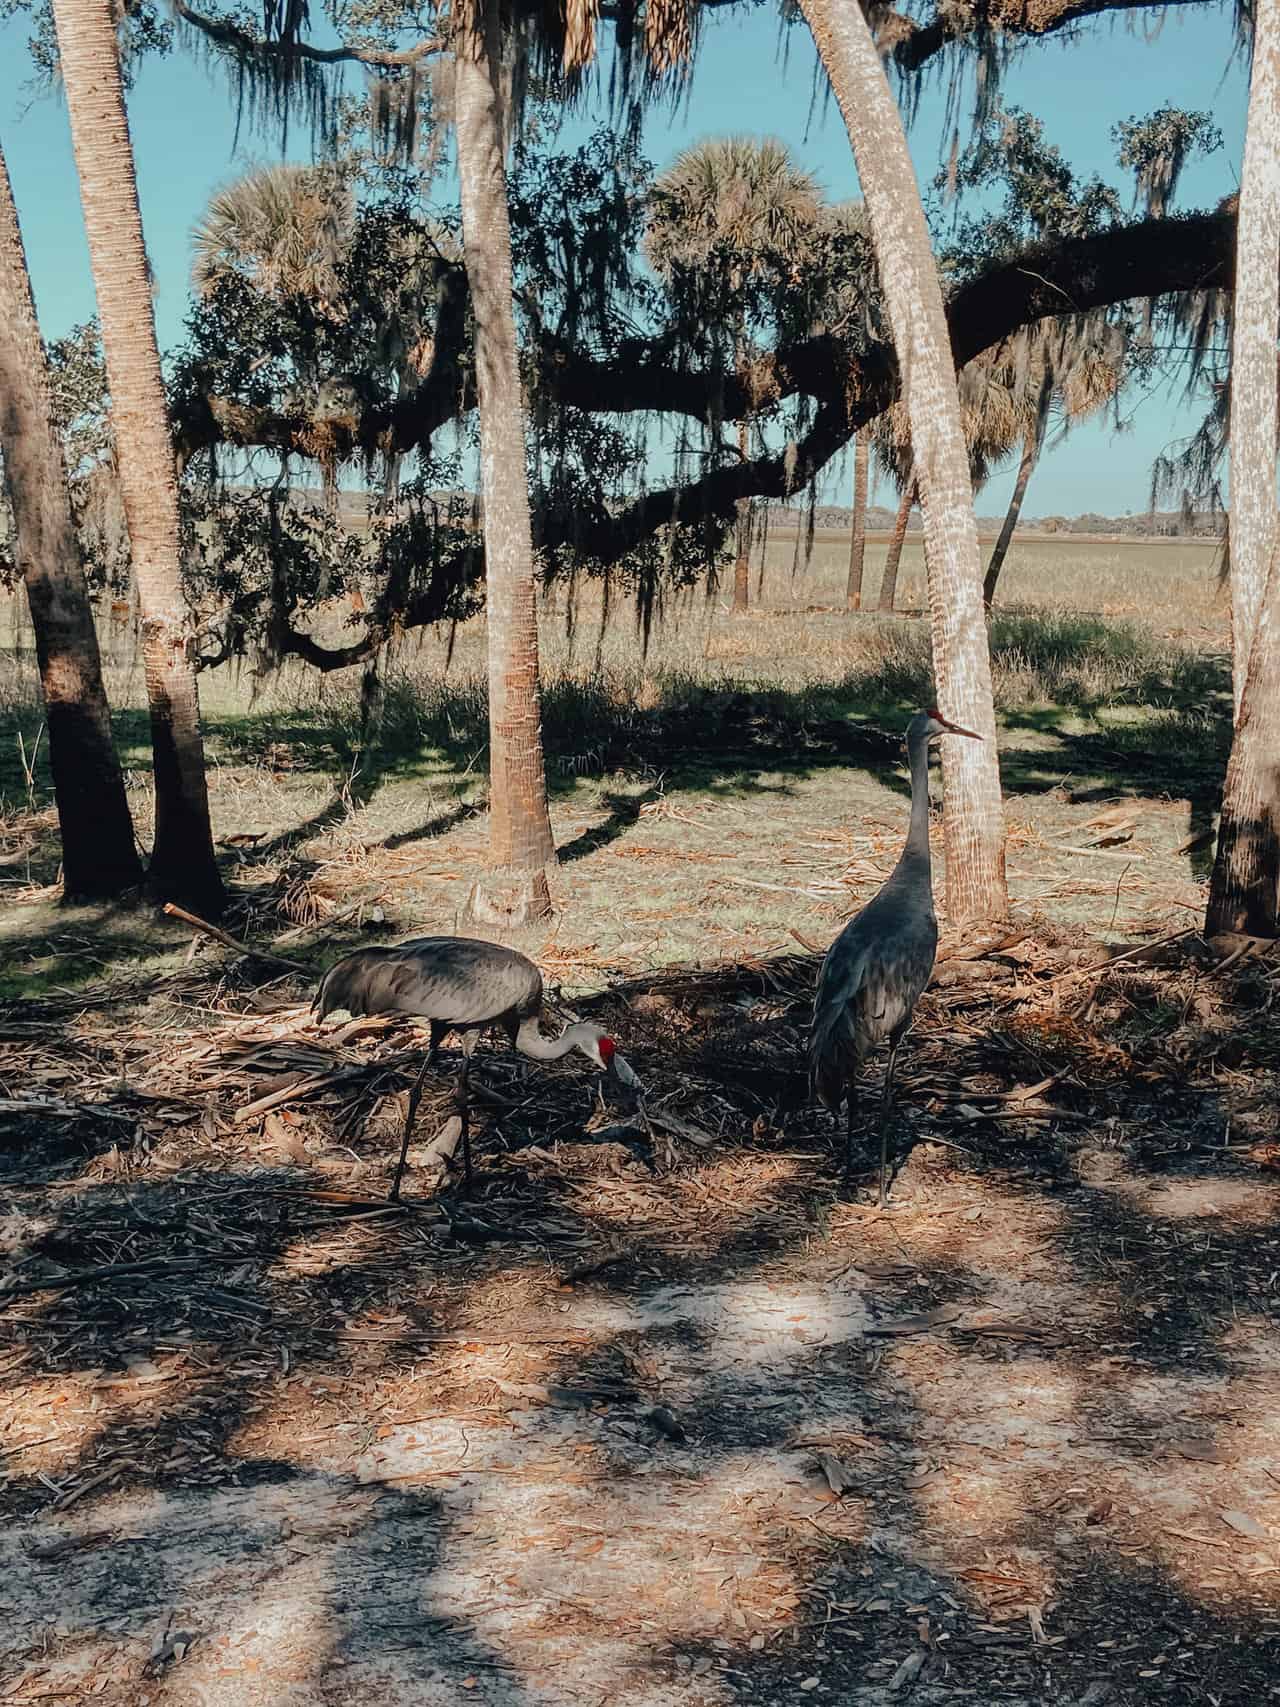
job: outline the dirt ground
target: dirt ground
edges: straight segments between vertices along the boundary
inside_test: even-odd
[[[573,1009],[605,1020],[649,1086],[650,1129],[598,1103],[588,1067],[530,1067],[495,1049],[476,1057],[486,1111],[475,1195],[433,1189],[422,1147],[449,1112],[447,1083],[424,1108],[407,1212],[382,1201],[413,1037],[367,1024],[317,1032],[299,1001],[307,983],[209,948],[137,1010],[78,991],[12,1012],[0,1028],[4,1259],[0,1699],[230,1704],[634,1702],[663,1707],[792,1702],[1247,1703],[1280,1696],[1280,1361],[1274,1329],[1279,1258],[1273,961],[1225,957],[1188,935],[1117,961],[1026,923],[942,960],[904,1074],[891,1208],[837,1189],[830,1118],[808,1107],[798,1060],[817,959],[801,951],[624,981]]]
[[[317,973],[349,945],[453,928],[487,841],[467,699],[446,745],[400,756],[361,783],[310,707],[253,709],[209,683],[212,812],[236,898],[227,926],[257,951],[243,956],[146,914],[57,907],[51,814],[11,813],[0,834],[0,1701],[264,1707],[493,1703],[495,1707],[729,1707],[814,1703],[1255,1704],[1280,1696],[1280,1221],[1277,959],[1199,937],[1220,761],[1195,735],[1201,704],[1182,686],[1133,706],[1109,690],[1070,708],[1010,702],[1001,719],[1013,924],[944,945],[902,1067],[890,1209],[874,1206],[871,1131],[856,1189],[838,1188],[838,1133],[808,1099],[801,1062],[819,952],[889,871],[904,833],[903,708],[812,719],[714,679],[684,720],[709,741],[665,758],[638,715],[598,744],[551,749],[557,918],[519,943],[541,963],[558,1015],[605,1022],[648,1088],[645,1110],[604,1107],[585,1061],[533,1066],[487,1045],[476,1056],[478,1178],[468,1199],[430,1157],[452,1108],[447,1070],[424,1101],[404,1210],[384,1201],[418,1039],[376,1024],[314,1026],[306,1007]],[[715,619],[693,661],[708,672],[823,643],[833,658],[854,628],[841,613]],[[130,788],[145,819],[145,727],[138,725]]]

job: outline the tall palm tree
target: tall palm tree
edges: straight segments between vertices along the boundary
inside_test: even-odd
[[[895,609],[900,562],[911,513],[918,498],[918,483],[913,466],[901,488],[899,504],[886,558],[877,604],[878,611],[891,612]]]
[[[79,543],[73,519],[64,458],[53,424],[47,361],[39,330],[19,224],[4,156],[0,150],[0,452],[15,525],[15,552],[30,606],[49,737],[49,751],[61,836],[64,897],[69,900],[113,898],[141,883],[142,875],[121,770],[113,744],[98,642]]]
[[[1280,307],[1280,279],[1276,275],[1276,241],[1280,220],[1280,27],[1276,0],[1260,0],[1254,11],[1254,38],[1247,125],[1237,216],[1236,282],[1233,302],[1229,434],[1230,440],[1230,583],[1232,607],[1234,704],[1239,720],[1256,627],[1260,618],[1277,530],[1276,479],[1277,397],[1275,348]]]
[[[1006,459],[1027,428],[1025,394],[1016,390],[1011,371],[981,358],[967,365],[958,378],[962,430],[973,492],[982,489],[996,465]],[[871,428],[880,465],[900,491],[900,502],[885,564],[878,605],[879,610],[890,613],[895,608],[900,561],[911,512],[920,497],[920,484],[914,457],[909,413],[905,402],[898,401],[876,419]]]
[[[1007,510],[987,565],[982,592],[984,607],[989,610],[993,603],[998,582],[1019,517],[1031,476],[1037,465],[1045,443],[1054,388],[1053,373],[1047,365],[1042,368],[1036,382],[1031,419],[1024,436],[1018,469]]]
[[[944,755],[947,914],[953,923],[1007,913],[1005,842],[987,634],[983,617],[978,540],[957,388],[938,273],[901,119],[859,0],[800,0],[846,124],[878,254],[882,286],[898,352],[923,503],[935,674],[939,703],[948,716],[981,734],[982,741],[945,744]]]
[[[120,484],[141,608],[145,673],[150,711],[155,783],[155,832],[147,882],[161,898],[183,901],[208,915],[220,913],[226,898],[213,850],[191,631],[182,592],[177,479],[154,324],[150,273],[143,240],[132,149],[122,89],[113,0],[55,0],[54,16],[109,382]]]
[[[1095,414],[1114,398],[1123,380],[1129,350],[1123,329],[1103,316],[1070,316],[1025,328],[983,360],[993,374],[1002,374],[1016,396],[1020,413],[1025,417],[1019,467],[1004,520],[988,563],[983,586],[984,605],[990,609],[1031,477],[1043,452],[1053,414],[1060,416],[1060,438],[1075,425]]]
[[[551,910],[547,872],[556,860],[548,806],[542,734],[534,565],[527,477],[524,405],[518,364],[501,91],[501,41],[498,0],[476,0],[469,17],[460,24],[455,49],[455,120],[464,252],[475,330],[475,362],[481,433],[480,474],[485,539],[490,731],[490,872],[472,890],[468,909],[481,920],[522,922],[543,916]]]
[[[860,430],[855,434],[854,445],[850,556],[847,586],[847,609],[854,611],[861,609],[865,553],[869,450],[866,432]]]
[[[1221,811],[1218,843],[1207,908],[1206,931],[1234,930],[1273,937],[1280,926],[1280,586],[1280,526],[1276,505],[1277,334],[1280,329],[1280,52],[1280,0],[1256,0],[1250,93],[1238,215],[1230,404],[1231,578],[1236,719]]]
[[[811,294],[815,297],[812,334],[833,334],[850,348],[862,350],[885,339],[884,303],[865,204],[855,199],[830,204],[821,208],[820,237],[827,241],[818,248],[817,265],[809,267]],[[850,553],[846,593],[847,609],[856,610],[862,606],[871,437],[865,427],[854,434]]]
[[[661,277],[684,283],[696,321],[710,330],[727,320],[732,327],[732,359],[741,372],[749,360],[745,291],[754,281],[796,279],[823,210],[817,180],[794,162],[786,146],[777,139],[735,136],[705,140],[684,151],[654,182],[650,195],[650,222],[645,245],[647,258]],[[752,505],[749,497],[737,500],[736,547],[733,609],[740,613],[748,608]],[[739,421],[738,448],[744,462],[749,454],[749,417]]]

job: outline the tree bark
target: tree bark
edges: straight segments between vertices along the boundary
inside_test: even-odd
[[[1280,591],[1280,544],[1274,551],[1264,612],[1259,618],[1241,708],[1235,727],[1228,766],[1206,916],[1206,935],[1229,931],[1274,938],[1280,931],[1280,614],[1275,609]]]
[[[878,602],[878,609],[882,612],[892,612],[895,608],[900,561],[911,512],[916,502],[917,482],[913,471],[903,490],[887,554]]]
[[[854,611],[861,609],[865,555],[866,521],[868,494],[868,440],[864,431],[855,433],[850,554],[847,588],[847,609]]]
[[[473,889],[469,904],[472,915],[490,922],[521,923],[547,915],[551,908],[547,871],[555,862],[543,755],[535,588],[522,395],[517,354],[501,99],[497,86],[497,0],[478,0],[475,26],[461,35],[455,56],[455,119],[465,262],[474,318],[476,378],[480,419],[480,468],[486,566],[490,736],[490,871]]]
[[[1000,574],[1018,521],[1028,485],[1042,451],[1045,433],[1042,410],[1035,426],[1026,436],[1015,484],[1004,520],[988,564],[983,585],[984,609],[991,610]]]
[[[981,593],[982,575],[970,477],[950,341],[939,280],[902,122],[859,0],[802,0],[802,5],[848,130],[870,223],[902,376],[922,505],[937,698],[944,715],[983,736],[982,741],[943,741],[947,911],[950,924],[1007,914],[1005,840],[989,657]]]
[[[1206,921],[1207,932],[1230,930],[1274,937],[1280,924],[1280,595],[1280,532],[1276,503],[1277,331],[1280,318],[1280,135],[1276,120],[1280,83],[1280,0],[1259,0],[1255,10],[1254,52],[1239,206],[1230,417],[1231,570],[1235,728],[1225,784]]]
[[[141,884],[142,874],[119,762],[114,748],[96,630],[70,502],[64,458],[52,419],[48,373],[7,166],[0,150],[0,450],[15,526],[15,559],[25,585],[31,614],[48,731],[50,760],[62,845],[63,893],[66,900],[112,899]]]
[[[749,583],[752,503],[750,497],[741,497],[736,502],[736,552],[733,601],[732,608],[735,613],[745,613],[749,606]],[[749,451],[749,425],[745,417],[739,424],[739,447],[742,463],[746,463]]]
[[[1276,341],[1280,318],[1280,278],[1276,271],[1280,249],[1280,0],[1256,0],[1251,81],[1238,210],[1230,401],[1230,581],[1232,605],[1234,706],[1238,719],[1277,530],[1276,471],[1277,423]]]
[[[220,914],[226,898],[213,850],[190,625],[182,593],[177,477],[153,317],[150,273],[144,245],[131,141],[123,96],[112,0],[56,0],[54,16],[108,377],[119,478],[141,608],[144,660],[154,760],[155,830],[147,884],[159,899],[177,901],[209,917]]]

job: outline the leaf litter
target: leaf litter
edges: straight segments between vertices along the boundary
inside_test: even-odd
[[[591,1085],[579,1070],[538,1075],[487,1051],[477,1058],[481,1192],[472,1205],[448,1198],[448,1077],[425,1099],[412,1210],[388,1209],[384,1189],[416,1049],[388,1026],[304,1034],[297,1010],[190,1015],[165,1043],[125,1039],[128,1096],[118,1091],[121,1028],[89,1004],[70,1027],[76,1090],[40,1091],[37,1068],[5,1116],[33,1139],[9,1173],[10,1278],[0,1287],[7,1365],[5,1582],[20,1584],[10,1656],[17,1701],[92,1681],[99,1699],[132,1703],[148,1663],[174,1702],[447,1701],[511,1677],[537,1703],[613,1698],[620,1686],[661,1707],[837,1688],[850,1702],[966,1700],[999,1682],[1003,1700],[1035,1700],[1045,1654],[1077,1700],[1212,1671],[1220,1700],[1252,1699],[1234,1621],[1280,1629],[1268,1543],[1280,1510],[1268,1436],[1280,1375],[1266,1327],[1267,1278],[1278,1264],[1265,1213],[1240,1230],[1189,1194],[1202,1165],[1184,1074],[1179,1080],[1188,1188],[1171,1216],[1151,1151],[1178,1116],[1157,1101],[1163,1036],[1140,1048],[1100,1042],[1071,1017],[1080,964],[1030,933],[1013,945],[1032,997],[978,978],[940,986],[901,1093],[921,1141],[899,1173],[889,1217],[833,1192],[828,1127],[788,1090],[816,962],[799,954],[618,984],[597,1002],[668,1113],[659,1172],[596,1127]],[[1087,973],[1101,1000],[1202,978],[1126,965]],[[1152,1138],[1125,1151],[1091,1130],[1110,1119]],[[1169,1643],[1169,1620],[1188,1630],[1188,1661]],[[959,1129],[973,1149],[932,1144]]]

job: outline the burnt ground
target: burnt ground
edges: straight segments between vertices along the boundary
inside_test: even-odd
[[[701,1707],[794,1702],[1259,1703],[1280,1695],[1280,1394],[1275,962],[1208,948],[1192,935],[1113,963],[1033,925],[941,962],[903,1073],[899,1171],[888,1212],[835,1185],[831,1120],[808,1106],[798,1065],[816,961],[804,953],[625,982],[575,1011],[605,1017],[648,1084],[651,1131],[597,1104],[586,1064],[534,1068],[482,1049],[475,1076],[487,1093],[474,1196],[432,1180],[422,1148],[449,1114],[443,1080],[425,1106],[406,1212],[382,1202],[414,1039],[371,1026],[317,1032],[297,1002],[305,986],[203,953],[149,998],[52,994],[0,1020],[1,1370],[0,1699],[215,1704],[608,1703]]]

